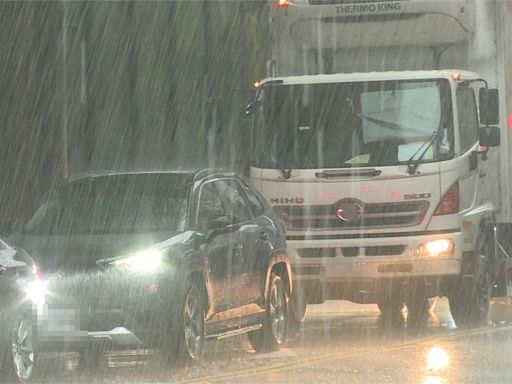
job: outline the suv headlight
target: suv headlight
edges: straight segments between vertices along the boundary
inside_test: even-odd
[[[148,272],[152,271],[156,269],[160,266],[161,262],[162,255],[160,251],[150,250],[151,251],[146,251],[121,259],[114,261],[112,264],[122,269],[125,269],[130,272]]]
[[[45,304],[45,300],[47,292],[47,286],[48,282],[40,279],[36,279],[29,282],[26,286],[24,290],[26,294],[27,299],[29,299],[33,304],[37,305],[41,305]]]

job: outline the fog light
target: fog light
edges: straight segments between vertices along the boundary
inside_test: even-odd
[[[452,241],[448,239],[438,239],[440,240],[435,240],[427,242],[421,245],[417,248],[415,252],[416,256],[423,256],[440,257],[449,256],[453,255],[454,245]]]

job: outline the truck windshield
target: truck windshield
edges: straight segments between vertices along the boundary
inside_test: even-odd
[[[261,168],[290,169],[341,168],[405,164],[432,135],[436,132],[436,141],[422,157],[421,162],[445,160],[452,153],[453,129],[451,99],[449,82],[445,79],[434,80],[358,82],[307,84],[274,84],[263,87],[259,94],[253,134],[253,165]]]

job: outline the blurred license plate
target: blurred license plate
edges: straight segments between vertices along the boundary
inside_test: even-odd
[[[80,310],[76,309],[49,308],[47,313],[47,317],[48,323],[47,330],[50,332],[68,332],[78,330],[80,329]]]
[[[411,272],[412,270],[412,264],[408,263],[401,263],[397,264],[382,264],[378,266],[378,272],[386,273],[395,272]]]
[[[38,326],[38,331],[40,338],[44,341],[80,341],[87,337],[87,332],[84,328],[85,322],[82,313],[79,308],[66,308],[49,306],[49,307],[45,306],[44,310],[38,316],[37,322]]]

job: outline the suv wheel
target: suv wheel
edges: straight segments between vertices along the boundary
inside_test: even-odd
[[[266,311],[262,326],[260,330],[248,334],[249,340],[256,352],[266,352],[278,350],[285,340],[288,326],[288,299],[287,288],[283,279],[277,274],[272,272],[270,279],[269,289],[267,295]]]
[[[192,361],[199,360],[202,356],[204,343],[205,321],[205,298],[202,290],[194,283],[188,290],[183,303],[183,316],[181,332],[182,341],[182,347],[181,349],[186,360]]]
[[[7,369],[12,371],[11,377],[12,377],[17,381],[23,383],[29,383],[36,379],[36,374],[38,371],[32,326],[30,321],[25,318],[21,318],[16,322],[16,326],[12,334],[11,355],[10,361],[4,361],[7,365]],[[8,359],[8,353],[6,357]]]

